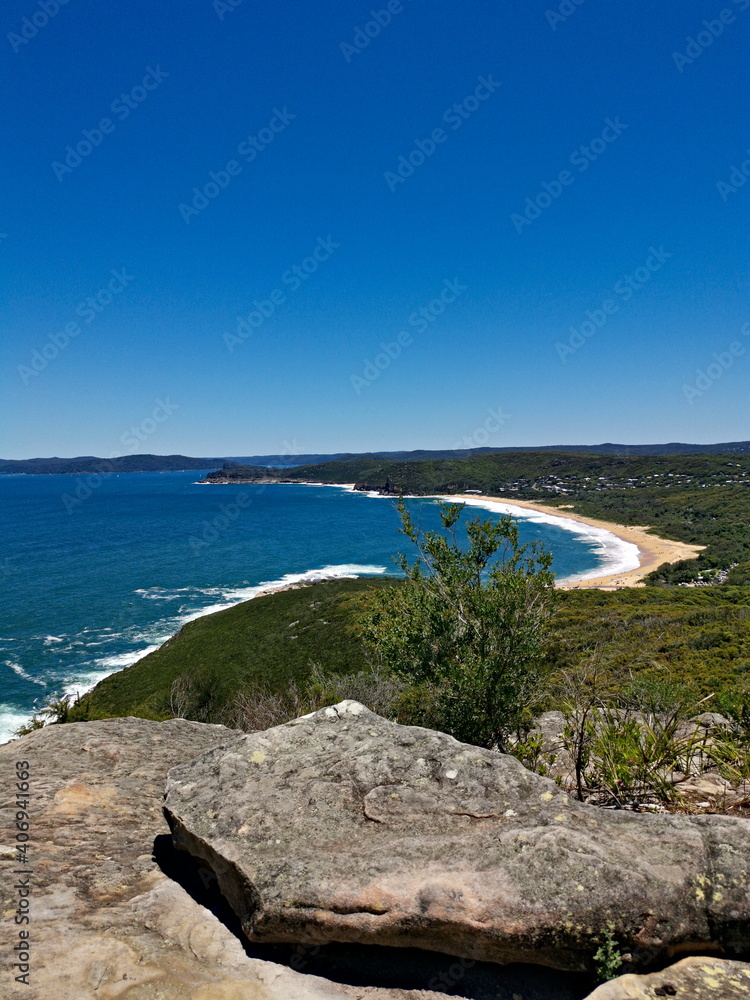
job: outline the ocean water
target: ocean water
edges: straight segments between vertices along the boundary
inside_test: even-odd
[[[399,518],[392,501],[343,488],[294,485],[199,485],[203,473],[178,473],[111,475],[91,479],[71,476],[0,476],[0,743],[9,739],[15,729],[53,694],[83,692],[105,676],[132,663],[160,645],[189,620],[253,597],[260,590],[297,580],[396,573],[392,555],[400,549],[408,552],[409,542],[398,534]],[[593,576],[632,565],[634,546],[571,521],[553,520],[523,512],[520,528],[522,540],[541,539],[554,554],[558,578]],[[438,526],[436,500],[409,499],[413,515],[427,527]]]

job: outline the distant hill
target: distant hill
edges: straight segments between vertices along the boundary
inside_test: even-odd
[[[179,455],[164,456],[148,455],[132,455],[109,459],[86,456],[71,458],[41,458],[22,460],[0,460],[0,474],[89,474],[159,472],[168,471],[210,470],[220,468],[225,460],[219,459],[193,458]]]
[[[76,474],[178,471],[221,469],[226,463],[235,463],[239,465],[281,469],[344,461],[365,461],[385,459],[398,462],[453,460],[504,453],[559,452],[627,456],[689,455],[694,454],[737,454],[750,453],[750,441],[710,444],[673,443],[645,445],[627,445],[612,443],[593,445],[554,445],[534,447],[522,447],[397,451],[358,453],[232,456],[217,458],[196,458],[184,456],[132,455],[109,459],[87,456],[71,458],[40,458],[20,460],[0,460],[0,474]]]
[[[674,442],[663,444],[630,445],[613,443],[605,443],[597,445],[567,445],[484,447],[469,449],[449,449],[401,451],[383,451],[363,453],[307,454],[291,455],[260,455],[237,457],[232,456],[229,460],[242,465],[251,465],[278,468],[289,468],[306,465],[315,465],[329,462],[386,458],[399,461],[440,460],[503,453],[534,452],[550,452],[587,453],[617,455],[647,455],[750,453],[750,441],[710,444],[695,444]]]

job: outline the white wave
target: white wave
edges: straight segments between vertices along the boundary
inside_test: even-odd
[[[50,645],[56,643],[62,642],[65,637],[63,636],[58,636],[48,635],[44,637],[44,645]]]
[[[330,488],[339,489],[348,492],[354,492],[356,484],[330,484],[302,481],[296,482],[276,484],[273,485],[302,485],[323,488]]]
[[[19,663],[11,660],[5,660],[4,663],[8,667],[21,678],[29,682],[34,683],[43,687],[46,687],[46,683],[42,680],[33,677],[24,670]]]
[[[256,585],[231,589],[223,589],[219,591],[225,599],[221,602],[205,607],[180,619],[183,624],[234,606],[245,601],[250,600],[262,593],[282,589],[296,583],[313,583],[339,579],[353,579],[361,576],[380,575],[386,573],[386,567],[372,565],[350,564],[330,565],[300,573],[289,573],[276,580],[262,582]]]
[[[165,628],[170,628],[173,622],[179,622],[180,618],[176,618],[167,623],[163,622],[158,623],[151,632],[138,633],[132,636],[132,642],[146,642],[150,646],[156,645],[157,648],[169,639],[174,633],[172,630],[164,634],[155,635],[154,632],[163,633]]]
[[[134,593],[145,599],[152,600],[175,600],[179,598],[179,592],[171,592],[165,588],[159,587],[144,589],[143,588],[135,590]],[[190,588],[181,588],[181,590],[186,590]]]
[[[637,545],[620,538],[608,530],[591,525],[563,516],[552,515],[507,503],[480,498],[474,498],[457,501],[463,504],[482,508],[499,514],[510,514],[515,518],[533,523],[551,525],[570,532],[580,539],[594,545],[599,562],[596,567],[581,573],[558,579],[558,583],[579,581],[631,571],[640,568],[640,551]],[[437,499],[456,502],[456,497],[441,497]]]
[[[132,650],[128,652],[98,658],[94,663],[101,668],[106,668],[121,669],[131,665],[144,657],[158,648],[158,643],[139,650]]]
[[[86,693],[108,676],[134,663],[159,648],[160,643],[140,649],[99,658],[93,661],[87,669],[80,670],[59,689],[64,697],[75,698]],[[0,705],[0,744],[10,740],[20,725],[31,718],[31,713],[18,711],[14,706]],[[21,677],[46,687],[44,682],[29,676],[19,665],[9,661],[4,662]]]
[[[30,716],[29,711],[19,712],[17,707],[5,704],[0,704],[0,744],[8,743],[13,737],[16,731],[20,726],[29,720]]]
[[[135,590],[134,593],[148,600],[164,600],[168,601],[175,600],[184,599],[185,595],[215,595],[224,593],[224,588],[218,587],[202,587],[188,586],[177,588],[167,588],[161,587],[143,588]]]
[[[62,689],[63,695],[74,698],[84,694],[91,690],[102,680],[108,676],[131,665],[159,648],[159,644],[154,644],[141,649],[99,658],[93,661],[89,668],[78,672],[76,676],[65,684]]]
[[[279,483],[261,484],[267,487],[292,486],[307,486],[319,488],[329,488],[338,489],[347,492],[351,492],[355,490],[356,483],[344,484],[322,483],[310,481],[289,481]],[[208,483],[200,482],[193,485],[248,485],[247,483],[243,484],[239,483],[216,483],[210,482]]]

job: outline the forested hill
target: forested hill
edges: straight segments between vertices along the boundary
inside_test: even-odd
[[[357,489],[416,495],[451,494],[473,489],[485,494],[574,507],[578,514],[626,524],[649,525],[661,536],[708,546],[699,559],[675,565],[671,570],[652,575],[651,582],[672,583],[727,581],[731,583],[750,584],[750,455],[630,456],[529,452],[492,454],[464,459],[406,462],[373,459],[332,462],[275,472],[237,467],[223,469],[206,477],[208,482],[298,481],[328,483],[356,483]]]
[[[607,443],[596,445],[554,445],[535,448],[517,447],[398,451],[387,451],[363,453],[254,455],[246,457],[196,458],[179,455],[164,456],[145,454],[106,458],[92,456],[40,458],[17,460],[0,460],[0,474],[67,474],[181,471],[216,469],[227,463],[278,469],[345,461],[377,461],[404,462],[453,460],[497,454],[562,452],[587,454],[635,456],[711,454],[750,454],[750,441],[698,445],[675,442],[666,444],[630,445]]]
[[[255,477],[273,475],[281,481],[299,481],[329,483],[357,483],[361,489],[382,490],[390,479],[390,492],[423,495],[438,492],[459,492],[468,488],[490,493],[502,489],[520,494],[530,491],[535,495],[529,499],[552,501],[573,491],[601,492],[616,489],[636,490],[658,485],[654,480],[664,479],[663,488],[715,485],[719,483],[750,482],[750,455],[710,455],[632,456],[528,451],[496,453],[460,458],[404,461],[380,457],[361,457],[290,468],[282,471],[230,464],[206,476],[207,481],[228,479],[252,481]]]
[[[0,474],[26,474],[30,475],[47,474],[96,474],[204,470],[215,469],[221,466],[225,459],[194,458],[180,455],[163,456],[138,454],[109,458],[100,458],[92,456],[84,456],[72,458],[41,458],[22,460],[0,460]]]

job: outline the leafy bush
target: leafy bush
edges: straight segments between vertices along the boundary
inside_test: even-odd
[[[21,737],[51,724],[60,724],[68,722],[71,710],[74,706],[78,704],[78,700],[73,700],[72,696],[57,694],[50,697],[43,706],[25,723],[20,726],[14,733],[14,737]]]
[[[600,944],[594,955],[594,963],[597,976],[600,982],[605,982],[616,978],[620,975],[619,971],[623,961],[621,952],[615,936],[615,922],[609,921],[600,936]]]
[[[552,557],[536,545],[519,547],[517,525],[510,516],[496,521],[475,519],[466,524],[467,545],[460,545],[455,531],[463,505],[440,504],[443,532],[417,529],[402,500],[398,501],[403,534],[414,543],[419,555],[413,564],[403,554],[396,559],[406,577],[406,584],[373,592],[365,604],[362,628],[365,640],[390,673],[421,689],[435,705],[438,727],[461,740],[482,746],[505,745],[508,734],[519,726],[522,714],[537,688],[553,593]]]

